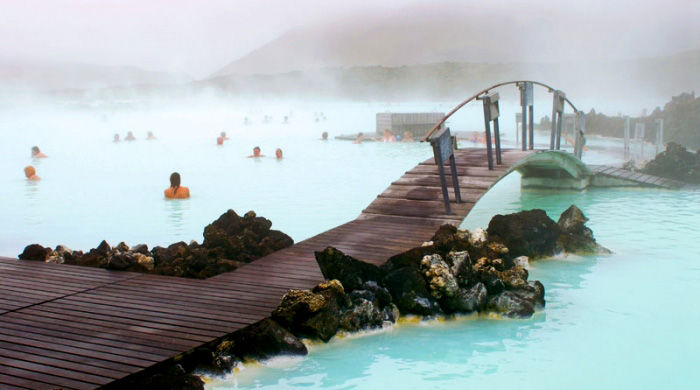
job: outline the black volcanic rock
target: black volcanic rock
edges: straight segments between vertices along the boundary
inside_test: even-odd
[[[696,152],[695,154],[687,151],[686,147],[674,142],[669,142],[666,146],[666,150],[647,163],[641,172],[694,184],[700,184],[700,153]]]
[[[560,228],[553,220],[549,218],[544,210],[535,209],[506,215],[497,215],[492,218],[488,226],[489,240],[502,242],[509,250],[509,256],[516,257],[523,255],[536,258],[555,255],[558,251],[557,240],[560,233]]]
[[[584,225],[588,220],[579,208],[573,205],[561,214],[557,224],[561,231],[557,244],[567,252],[572,253],[588,254],[601,253],[610,253],[610,251],[597,243],[590,228]]]
[[[26,260],[45,261],[48,257],[52,250],[48,247],[44,247],[38,244],[31,244],[26,246],[23,251],[18,257],[21,260]]]
[[[382,273],[379,268],[371,264],[357,260],[332,247],[328,247],[322,251],[315,253],[316,260],[325,279],[330,280],[335,279],[339,280],[345,289],[349,292],[361,288],[366,281],[372,281],[379,282],[382,278]]]
[[[232,357],[240,360],[251,359],[261,360],[280,355],[304,355],[308,353],[306,346],[293,334],[272,319],[266,318],[233,333],[224,339],[218,346],[215,352],[216,356],[214,360],[219,368],[225,372],[231,371]]]

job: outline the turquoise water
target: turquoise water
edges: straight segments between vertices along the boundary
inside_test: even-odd
[[[337,389],[390,387],[404,389],[513,388],[607,388],[696,388],[700,375],[696,367],[700,357],[700,340],[697,336],[700,314],[697,309],[700,296],[700,193],[628,189],[593,190],[581,192],[520,191],[518,176],[514,175],[503,180],[483,198],[464,223],[464,227],[486,226],[492,214],[542,207],[554,218],[573,202],[581,207],[590,219],[589,224],[599,242],[616,252],[609,256],[573,256],[539,261],[532,264],[531,278],[541,280],[546,287],[547,307],[529,320],[515,320],[470,316],[451,321],[399,325],[390,330],[358,337],[335,339],[326,345],[313,345],[308,357],[274,360],[261,366],[254,365],[209,384],[212,389],[249,388],[322,388]]]
[[[323,130],[336,134],[374,131],[374,113],[385,111],[448,111],[452,104],[306,103],[227,104],[206,102],[136,106],[125,103],[125,107],[40,107],[0,109],[0,200],[0,255],[15,256],[29,242],[88,249],[106,238],[111,243],[162,245],[181,240],[201,239],[202,228],[230,207],[242,213],[251,209],[271,219],[274,227],[290,234],[297,241],[355,218],[389,183],[432,153],[426,144],[362,144],[317,140]],[[547,288],[547,307],[529,320],[506,320],[471,316],[452,321],[397,325],[391,330],[314,345],[306,358],[276,359],[262,366],[249,366],[222,381],[212,382],[210,388],[375,388],[389,385],[398,388],[463,388],[467,387],[572,388],[693,388],[700,378],[695,366],[700,359],[700,339],[696,335],[700,317],[696,304],[700,296],[700,193],[626,189],[593,190],[581,192],[521,191],[517,174],[505,178],[480,201],[463,225],[468,228],[485,227],[493,214],[540,207],[554,218],[573,202],[583,209],[598,240],[616,253],[606,257],[567,257],[533,263],[530,277],[541,280]],[[620,161],[619,144],[609,140],[591,138],[585,160],[592,163]],[[165,201],[162,195],[172,171],[179,171],[193,198],[183,201]],[[270,157],[278,146],[286,152],[284,161],[246,159],[256,144]],[[478,114],[468,113],[450,124],[460,130],[480,129]],[[21,169],[34,163],[42,182],[26,183]],[[112,144],[112,134],[133,131],[139,140]],[[50,158],[34,161],[28,156],[31,145],[39,145]],[[232,138],[222,147],[215,146],[215,137],[223,130]],[[502,122],[506,144],[512,141],[512,124]],[[323,111],[328,121],[314,122],[314,113]],[[153,131],[159,140],[144,141],[146,131]],[[272,123],[261,124],[262,115],[272,115]],[[252,126],[242,126],[244,115],[252,119]],[[282,116],[289,115],[290,125],[282,124]],[[604,152],[613,146],[618,152]]]

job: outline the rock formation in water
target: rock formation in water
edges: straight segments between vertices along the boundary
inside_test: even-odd
[[[549,256],[562,251],[574,253],[605,253],[610,252],[596,243],[591,231],[585,225],[587,219],[576,206],[570,206],[555,223],[541,209],[493,217],[488,230],[478,229],[472,231],[460,230],[450,225],[442,225],[429,242],[390,258],[379,267],[353,258],[332,247],[316,252],[317,261],[326,280],[310,290],[289,290],[269,317],[224,337],[213,345],[203,347],[183,357],[180,362],[167,370],[178,373],[177,379],[182,386],[169,382],[175,389],[201,389],[190,376],[181,375],[181,365],[209,373],[222,374],[230,372],[237,363],[250,359],[259,360],[281,355],[304,355],[308,353],[302,338],[317,339],[326,342],[338,333],[380,328],[395,323],[400,315],[413,314],[424,316],[474,312],[497,313],[505,317],[526,318],[532,316],[536,309],[545,305],[545,288],[539,281],[528,281],[529,258]],[[158,374],[139,383],[161,383]],[[42,254],[42,248],[32,247],[30,251]],[[222,229],[228,229],[231,224],[223,223]]]
[[[293,245],[293,239],[278,230],[271,230],[271,222],[250,211],[240,218],[233,210],[229,210],[204,229],[204,241],[202,245],[194,241],[189,244],[179,242],[166,247],[157,246],[150,251],[144,243],[131,248],[123,242],[112,248],[105,240],[85,254],[81,251],[73,251],[60,245],[54,250],[36,244],[28,245],[18,257],[22,260],[34,260],[104,268],[108,269],[196,278],[205,278],[235,270],[240,264],[249,262],[278,250]]]
[[[648,174],[677,180],[693,184],[700,184],[700,150],[695,153],[688,152],[684,146],[670,141],[666,146],[666,150],[657,155],[653,160],[649,161],[641,171]]]

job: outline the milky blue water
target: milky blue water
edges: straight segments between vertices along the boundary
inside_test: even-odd
[[[105,239],[112,243],[163,245],[180,240],[201,240],[202,228],[230,207],[241,213],[251,209],[273,220],[273,226],[301,240],[356,217],[388,184],[431,153],[427,144],[354,144],[343,141],[318,141],[320,133],[373,132],[375,112],[449,110],[451,104],[299,103],[232,104],[192,102],[185,104],[87,108],[36,106],[0,110],[0,222],[0,255],[15,256],[29,242],[89,249]],[[532,263],[531,278],[541,280],[546,287],[547,308],[525,321],[472,316],[445,322],[403,323],[388,331],[359,337],[337,338],[327,344],[315,344],[305,358],[275,360],[262,366],[252,366],[208,385],[212,388],[430,388],[556,388],[695,388],[700,376],[695,367],[700,360],[699,315],[700,283],[700,193],[644,189],[606,189],[575,192],[521,190],[517,173],[504,179],[481,200],[464,223],[464,228],[485,227],[492,215],[539,207],[555,217],[573,202],[583,209],[599,242],[616,252],[609,256],[559,258]],[[602,150],[620,146],[611,140],[591,139],[584,159],[593,163],[620,161],[619,153]],[[165,201],[162,195],[172,171],[179,171],[193,196],[187,201]],[[284,160],[245,158],[256,144],[270,157],[278,146],[286,152]],[[452,126],[461,130],[479,129],[478,116],[454,119]],[[43,180],[33,184],[24,180],[22,168],[33,163]],[[112,135],[133,131],[139,140],[112,144]],[[38,144],[49,158],[32,161],[28,149]],[[214,144],[219,131],[226,131],[231,139],[221,148]],[[506,144],[514,132],[503,122]],[[146,131],[154,131],[157,141],[144,141]],[[313,116],[322,110],[328,120],[316,122]],[[262,115],[273,115],[272,123],[261,124]],[[249,126],[242,125],[244,115],[254,122]],[[289,125],[282,124],[283,115],[289,116]]]
[[[251,388],[290,388],[369,389],[387,387],[404,389],[525,388],[620,389],[696,388],[699,380],[700,342],[697,332],[700,321],[700,193],[626,189],[591,190],[582,192],[520,191],[517,175],[503,180],[479,203],[463,227],[486,226],[491,215],[538,207],[545,209],[554,219],[573,202],[583,209],[599,242],[616,253],[609,256],[576,256],[538,261],[532,264],[530,278],[541,280],[546,287],[547,306],[531,319],[517,320],[472,316],[450,321],[398,325],[391,330],[362,337],[335,339],[326,345],[313,345],[308,357],[270,362],[263,366],[246,366],[244,370],[210,383],[212,389]]]

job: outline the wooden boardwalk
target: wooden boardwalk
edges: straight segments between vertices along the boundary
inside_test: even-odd
[[[603,176],[607,176],[612,178],[632,181],[637,183],[641,186],[652,187],[657,187],[669,189],[678,189],[684,187],[685,183],[676,180],[635,172],[617,167],[601,165],[590,165],[589,168],[593,174]]]
[[[91,389],[109,384],[146,369],[264,318],[276,307],[285,291],[292,288],[310,288],[323,279],[314,257],[314,251],[333,246],[363,261],[380,264],[393,255],[419,245],[430,238],[442,223],[457,225],[463,220],[479,198],[514,164],[532,152],[509,150],[503,152],[503,164],[491,172],[487,168],[484,149],[463,149],[455,152],[463,203],[452,203],[453,215],[445,215],[437,168],[432,158],[419,164],[393,183],[354,220],[241,267],[235,271],[203,280],[196,280],[0,258],[0,389],[27,388],[32,389]]]

